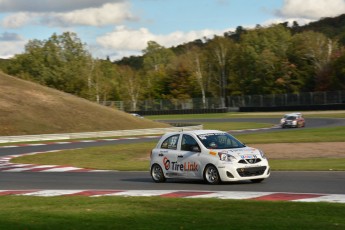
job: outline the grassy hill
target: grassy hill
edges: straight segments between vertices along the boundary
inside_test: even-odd
[[[168,126],[165,124],[159,123],[144,119],[137,118],[118,110],[100,105],[72,95],[68,94],[34,83],[15,78],[0,72],[0,136],[13,135],[42,134],[80,132],[97,131],[104,131],[128,129],[155,128]]]

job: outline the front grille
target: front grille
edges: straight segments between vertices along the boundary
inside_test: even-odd
[[[237,171],[240,176],[243,177],[258,176],[264,174],[265,171],[267,167],[266,166],[262,166],[260,167],[243,168],[238,168]]]
[[[245,159],[247,160],[243,159],[239,161],[238,162],[238,163],[245,164],[254,164],[262,161],[261,160],[260,158],[256,158],[252,159]]]

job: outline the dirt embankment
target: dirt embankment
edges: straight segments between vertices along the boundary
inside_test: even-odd
[[[167,124],[160,123],[145,119],[137,118],[127,113],[89,101],[85,99],[50,88],[31,82],[10,76],[0,72],[0,136],[22,135],[43,134],[67,133],[82,132],[111,131],[116,130],[139,129],[171,127]]]
[[[345,142],[321,142],[319,143],[284,143],[262,144],[253,144],[248,146],[260,149],[264,151],[268,158],[274,159],[301,158],[340,158],[345,157]]]

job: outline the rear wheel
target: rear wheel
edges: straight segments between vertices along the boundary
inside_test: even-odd
[[[221,182],[220,177],[218,171],[216,167],[212,165],[207,165],[204,171],[204,179],[207,183],[212,184],[219,184]]]
[[[157,164],[154,164],[151,168],[151,175],[154,182],[159,183],[164,182],[166,179],[163,172],[162,168]]]

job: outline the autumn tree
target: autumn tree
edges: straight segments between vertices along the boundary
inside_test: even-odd
[[[182,100],[189,99],[195,96],[196,85],[196,81],[192,77],[193,73],[192,70],[188,64],[188,60],[184,54],[183,56],[179,56],[175,58],[169,66],[167,70],[167,76],[164,83],[165,92],[168,93],[164,95],[165,98],[173,100]]]
[[[88,74],[88,87],[89,99],[90,99],[99,103],[102,101],[113,100],[120,100],[118,89],[119,89],[119,83],[117,79],[117,72],[116,65],[112,64],[109,60],[101,60],[97,59],[95,60],[90,60],[91,71]]]
[[[212,80],[215,91],[213,91],[214,95],[220,98],[222,107],[224,107],[225,103],[224,99],[225,99],[228,93],[228,81],[230,77],[231,67],[231,63],[234,57],[234,52],[236,48],[235,43],[230,39],[222,37],[217,36],[207,44],[208,61],[209,65],[209,73]]]
[[[131,111],[136,111],[137,109],[138,101],[143,91],[142,84],[143,86],[143,80],[142,76],[140,76],[138,71],[133,70],[131,67],[127,66],[118,66],[117,71],[118,78],[120,87],[119,88],[121,96],[121,98],[125,101],[130,101],[131,106],[130,107]]]
[[[25,47],[24,53],[16,55],[11,61],[9,69],[9,73],[25,79],[29,79],[54,88],[83,97],[88,97],[86,93],[88,74],[91,70],[90,64],[91,54],[86,50],[86,45],[82,43],[75,33],[66,32],[61,35],[54,34],[47,40],[31,40]]]
[[[299,33],[294,35],[292,39],[292,43],[289,51],[290,59],[294,64],[298,66],[300,76],[304,86],[302,90],[305,91],[312,91],[318,89],[322,89],[324,85],[323,82],[327,82],[331,79],[326,79],[330,76],[329,73],[329,66],[331,59],[332,55],[338,48],[337,43],[328,38],[324,35],[320,33],[311,31]]]
[[[235,62],[236,62],[236,81],[239,85],[236,85],[236,91],[245,94],[259,94],[282,93],[290,92],[296,90],[294,84],[298,83],[293,79],[297,77],[294,74],[294,66],[288,61],[287,51],[291,43],[291,32],[283,25],[273,25],[269,27],[258,27],[252,30],[249,30],[241,36],[240,49],[239,55]]]
[[[192,46],[189,50],[185,52],[184,57],[185,63],[189,66],[191,74],[191,76],[194,80],[199,88],[202,100],[202,107],[206,109],[206,97],[209,83],[208,64],[206,57],[205,50],[204,52],[202,48],[196,46]]]
[[[332,60],[330,64],[331,74],[332,77],[330,82],[328,82],[329,88],[330,86],[332,90],[345,90],[345,46],[343,49],[336,53]]]
[[[143,64],[144,68],[143,69],[145,73],[144,77],[145,77],[146,98],[149,99],[160,98],[162,94],[166,94],[166,92],[163,92],[163,86],[165,79],[167,75],[166,73],[167,67],[171,62],[175,55],[171,50],[164,47],[153,41],[149,41],[147,48],[143,50],[144,58]]]

